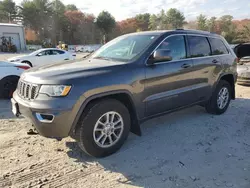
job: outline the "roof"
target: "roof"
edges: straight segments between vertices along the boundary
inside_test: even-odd
[[[24,26],[16,24],[6,23],[0,23],[0,26],[5,26],[18,27],[22,27]]]
[[[210,35],[219,36],[218,34],[209,32],[207,31],[196,30],[182,29],[177,29],[175,30],[163,30],[149,31],[145,31],[133,33],[131,33],[131,35],[140,34],[145,35],[143,34],[148,35],[159,35],[164,34],[169,32],[173,33],[177,33],[184,34],[182,33],[193,34],[197,34]]]

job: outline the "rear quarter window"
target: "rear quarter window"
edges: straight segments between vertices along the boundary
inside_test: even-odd
[[[212,55],[216,55],[227,54],[229,53],[227,48],[221,39],[215,38],[209,38],[209,41],[211,45],[212,51]]]
[[[206,37],[198,36],[189,36],[187,37],[190,50],[190,57],[192,58],[199,57],[203,57],[211,55],[211,51],[209,43]]]

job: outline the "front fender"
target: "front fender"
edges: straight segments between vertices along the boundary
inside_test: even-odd
[[[73,110],[74,110],[78,109],[74,120],[72,125],[70,133],[71,133],[75,134],[76,132],[77,127],[76,127],[79,120],[84,110],[91,101],[102,98],[107,97],[114,95],[121,94],[125,94],[129,96],[131,104],[132,104],[133,112],[133,113],[135,116],[133,123],[132,121],[133,126],[131,127],[131,131],[136,134],[140,136],[141,134],[141,132],[139,124],[138,117],[134,103],[132,93],[128,90],[124,89],[114,90],[110,90],[106,88],[98,88],[86,92],[82,95],[76,104]],[[106,90],[102,92],[99,92],[103,90]]]

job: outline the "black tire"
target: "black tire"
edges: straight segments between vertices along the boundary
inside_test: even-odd
[[[0,82],[0,97],[5,99],[9,99],[13,97],[12,96],[14,92],[16,89],[18,83],[19,77],[15,76],[8,76],[10,77],[3,78]]]
[[[27,64],[31,67],[33,67],[32,63],[28,61],[24,61],[21,63]]]
[[[222,114],[227,110],[231,100],[232,95],[232,90],[231,86],[228,82],[224,80],[220,80],[213,94],[208,102],[205,107],[207,112],[213,114],[218,115]],[[227,103],[224,108],[220,109],[217,103],[218,95],[222,88],[226,88],[228,89],[229,97]]]
[[[130,115],[128,109],[120,102],[114,99],[107,99],[95,102],[90,105],[86,114],[83,113],[78,123],[78,127],[76,135],[79,135],[78,144],[81,149],[86,153],[89,155],[96,157],[105,157],[110,155],[114,153],[119,150],[126,140],[130,131]],[[113,111],[119,114],[122,118],[124,124],[123,131],[121,131],[121,135],[119,139],[113,145],[106,148],[101,147],[95,142],[93,134],[94,129],[95,125],[99,118],[103,116],[105,113]]]

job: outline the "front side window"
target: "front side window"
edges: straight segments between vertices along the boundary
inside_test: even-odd
[[[192,58],[197,57],[201,57],[210,56],[211,54],[210,46],[208,41],[206,37],[196,36],[188,36],[188,42],[190,50],[190,57]]]
[[[96,51],[96,53],[92,55],[92,58],[97,59],[106,59],[127,62],[131,60],[137,56],[142,52],[151,44],[155,41],[158,35],[145,35],[137,34],[135,35],[128,35],[119,37],[111,41],[105,45],[100,48],[100,49]]]
[[[43,51],[41,51],[41,52],[36,55],[38,56],[44,56],[49,55],[49,51],[47,50]]]
[[[158,48],[158,49],[163,50],[168,50],[170,51],[170,55],[172,58],[172,60],[178,60],[185,59],[186,57],[186,53],[185,40],[184,36],[178,35],[174,36],[171,36],[163,41]]]
[[[212,55],[215,55],[228,54],[228,51],[225,45],[222,41],[221,39],[213,38],[209,38],[210,43],[211,45],[212,51]]]

